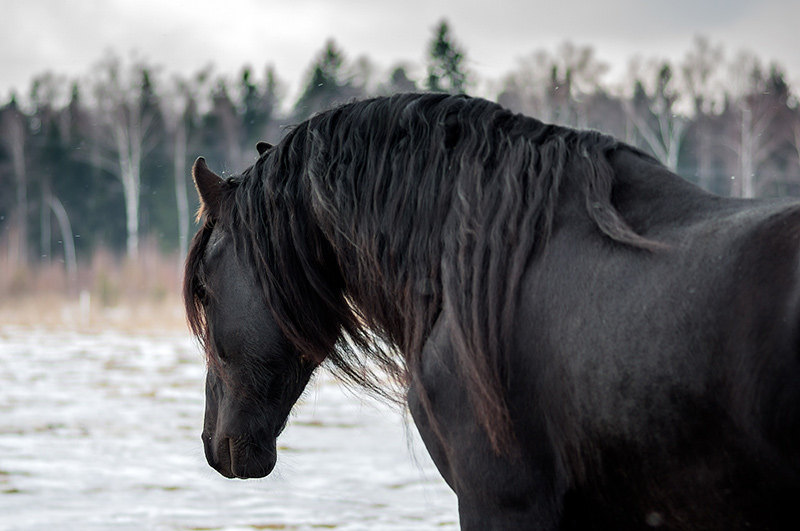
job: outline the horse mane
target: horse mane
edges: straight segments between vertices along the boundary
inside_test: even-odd
[[[527,266],[545,247],[554,227],[560,195],[567,180],[581,192],[586,214],[602,234],[616,242],[646,249],[651,245],[626,225],[610,202],[614,173],[607,159],[610,152],[623,146],[607,135],[544,124],[481,99],[441,94],[405,94],[350,103],[313,117],[294,128],[240,177],[229,181],[231,199],[214,222],[223,223],[235,235],[236,249],[257,275],[278,326],[298,351],[319,361],[327,358],[345,378],[380,394],[384,388],[370,368],[374,366],[406,385],[419,379],[423,347],[439,315],[445,312],[456,359],[456,370],[468,391],[474,410],[496,450],[501,450],[512,435],[504,394],[508,375],[506,371],[520,284]],[[185,296],[189,318],[195,333],[203,333],[202,313],[190,286],[213,221],[208,220],[193,242],[187,263]]]

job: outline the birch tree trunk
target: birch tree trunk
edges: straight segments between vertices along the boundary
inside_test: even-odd
[[[746,103],[741,110],[740,145],[739,153],[740,179],[738,188],[740,197],[749,198],[755,197],[755,181],[754,154],[755,148],[753,136],[753,121],[752,110]]]
[[[122,103],[118,103],[121,107],[117,109],[118,119],[110,125],[114,143],[117,168],[115,173],[118,175],[123,188],[126,222],[126,248],[128,257],[133,258],[138,257],[140,182],[140,161],[141,151],[135,147],[140,143],[136,120],[131,118],[134,113],[124,107]]]
[[[724,57],[722,45],[713,45],[707,38],[699,36],[693,40],[693,46],[686,55],[680,66],[681,78],[684,86],[693,103],[697,147],[696,151],[697,163],[697,176],[701,187],[711,192],[714,182],[714,173],[712,169],[712,132],[708,122],[709,117],[713,112],[715,100],[719,95],[720,82],[715,78]]]
[[[103,147],[102,162],[101,166],[117,176],[122,185],[124,197],[126,228],[126,249],[128,258],[137,259],[139,250],[139,221],[141,178],[141,169],[144,156],[155,146],[150,129],[154,120],[152,110],[148,112],[142,94],[142,77],[145,66],[133,66],[127,76],[121,70],[118,59],[111,58],[107,64],[101,66],[101,77],[95,85],[95,91],[99,105],[97,140]]]
[[[765,183],[759,181],[758,176],[759,169],[772,157],[786,139],[786,135],[779,134],[775,129],[779,108],[767,101],[750,101],[751,97],[743,96],[738,103],[738,134],[731,147],[737,152],[739,174],[737,178],[740,182],[734,186],[734,194],[746,198],[757,197]]]
[[[16,237],[11,239],[9,247],[9,260],[12,265],[19,266],[26,264],[28,256],[27,244],[28,238],[28,181],[26,159],[26,125],[22,114],[16,107],[8,110],[4,117],[4,125],[5,134],[2,138],[11,157],[11,163],[15,184],[15,205],[13,217],[13,222],[16,229]]]
[[[174,142],[175,142],[173,153],[173,162],[175,189],[178,214],[179,256],[179,266],[181,265],[188,249],[189,218],[188,205],[188,199],[186,183],[186,177],[187,167],[186,163],[187,145],[187,134],[185,120],[179,119],[176,126]]]
[[[656,124],[652,125],[636,110],[630,101],[626,99],[624,106],[626,113],[635,129],[660,161],[673,171],[677,171],[680,149],[684,139],[686,130],[686,120],[672,113],[670,108],[659,110],[651,111],[656,119]]]
[[[59,227],[64,248],[65,269],[66,269],[69,293],[74,296],[77,292],[77,265],[74,238],[68,215],[62,203],[57,197],[50,193],[47,193],[47,204],[54,214]]]

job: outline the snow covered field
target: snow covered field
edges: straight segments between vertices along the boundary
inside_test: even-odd
[[[226,480],[205,464],[200,436],[202,422],[204,363],[189,335],[127,335],[115,332],[93,334],[0,327],[0,530],[59,529],[398,529],[457,529],[456,500],[431,463],[409,418],[407,427],[401,412],[343,389],[325,373],[320,374],[294,411],[291,423],[279,439],[278,467],[268,479],[254,481]]]

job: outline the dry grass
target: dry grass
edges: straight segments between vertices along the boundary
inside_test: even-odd
[[[137,332],[178,331],[184,330],[188,332],[182,305],[178,296],[174,294],[159,301],[120,301],[112,306],[106,306],[84,296],[83,300],[56,294],[41,294],[5,299],[0,303],[0,326],[7,325],[53,329],[73,329],[83,331],[117,330],[133,333]]]
[[[69,279],[63,264],[58,262],[21,267],[12,265],[0,257],[0,324],[28,327],[67,328],[91,331],[109,329],[117,329],[129,332],[170,330],[178,331],[187,329],[180,296],[181,267],[177,256],[160,254],[154,244],[144,244],[137,260],[123,260],[104,249],[96,251],[89,261],[79,264],[76,278]]]

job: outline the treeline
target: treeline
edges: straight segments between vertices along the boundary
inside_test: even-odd
[[[416,80],[402,64],[381,75],[367,57],[349,61],[333,41],[328,41],[308,69],[305,84],[296,101],[287,105],[284,86],[271,66],[257,72],[247,66],[235,80],[215,75],[210,67],[188,79],[167,75],[156,65],[109,55],[82,81],[69,81],[49,72],[35,78],[26,97],[12,96],[0,109],[0,260],[4,267],[63,260],[69,268],[101,247],[135,259],[145,237],[165,251],[184,253],[191,233],[196,202],[189,176],[189,165],[199,155],[205,156],[213,168],[230,173],[242,170],[254,161],[257,140],[277,141],[288,126],[334,104],[371,95],[423,90],[469,92],[479,86],[463,48],[453,38],[446,22],[440,23],[427,45],[428,59],[423,77]],[[649,152],[687,178],[716,193],[741,196],[800,195],[800,111],[797,99],[779,66],[764,66],[756,56],[741,54],[727,61],[721,48],[699,38],[682,62],[632,60],[626,81],[613,87],[603,80],[609,67],[596,57],[592,48],[565,44],[555,51],[537,51],[521,61],[516,69],[481,92],[506,106],[549,122],[606,131]]]

